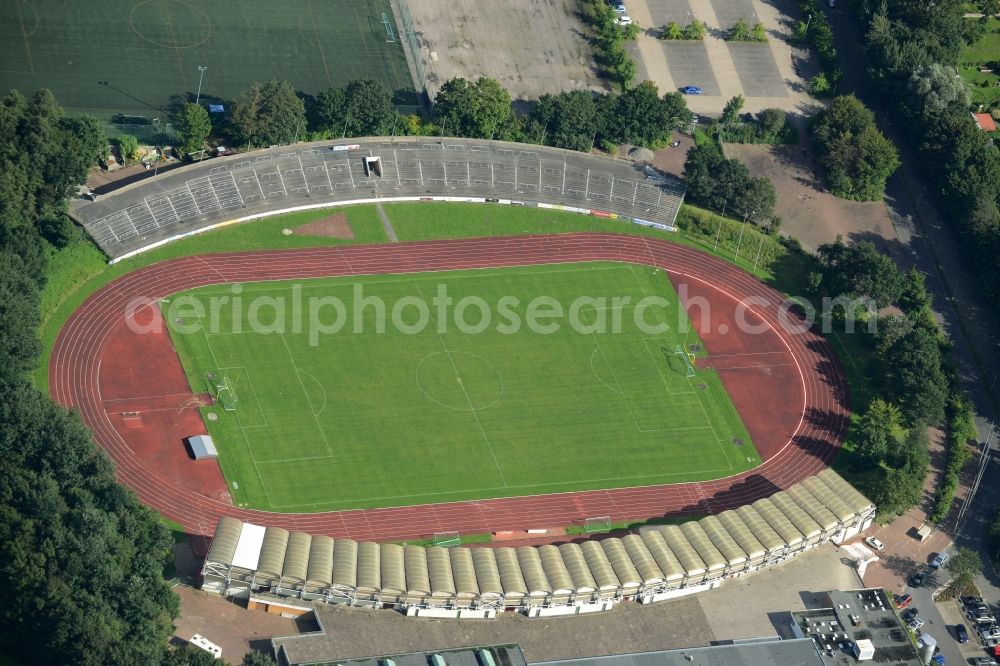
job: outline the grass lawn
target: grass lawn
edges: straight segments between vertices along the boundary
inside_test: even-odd
[[[207,390],[228,379],[237,397],[234,411],[206,407],[206,424],[220,450],[220,462],[237,504],[280,511],[313,511],[390,506],[713,479],[741,472],[761,462],[742,423],[715,372],[699,369],[692,378],[674,348],[685,341],[686,317],[664,272],[644,266],[605,262],[449,272],[298,281],[304,304],[312,297],[335,297],[347,304],[343,329],[311,340],[306,324],[299,333],[290,323],[280,333],[249,332],[256,311],[263,322],[272,322],[274,310],[260,298],[285,299],[288,314],[294,298],[292,282],[243,284],[241,306],[224,306],[210,322],[210,297],[232,295],[223,284],[187,292],[206,305],[206,318],[169,313],[173,338],[194,390]],[[576,317],[562,318],[555,332],[532,330],[526,323],[530,300],[549,296],[568,314],[577,298],[606,298],[606,305],[587,300]],[[444,287],[457,305],[464,297],[481,297],[490,307],[492,319],[480,332],[460,331],[458,306],[443,313],[431,299]],[[410,300],[399,319],[418,330],[402,331],[390,322],[380,334],[373,305],[358,314],[358,284],[366,297],[378,296],[391,314],[394,304]],[[660,296],[668,302],[645,310],[644,322],[668,325],[663,332],[642,326],[635,305],[647,296]],[[611,304],[614,296],[632,299],[620,311],[621,330],[614,332]],[[512,317],[498,303],[513,296],[510,309],[525,324],[508,331]],[[479,307],[464,311],[469,325],[481,320]],[[422,327],[416,302],[425,302],[428,314]],[[607,322],[607,332],[590,330],[600,318]],[[181,305],[176,294],[168,307]]]
[[[961,54],[959,72],[970,91],[973,103],[982,104],[988,108],[1000,99],[1000,72],[986,73],[979,72],[978,68],[989,63],[1000,62],[1000,19],[990,18],[987,24],[987,29],[984,36],[971,45],[966,45]]]
[[[230,104],[255,81],[288,80],[296,90],[312,95],[331,87],[341,87],[356,78],[375,78],[407,97],[406,103],[415,104],[413,87],[400,40],[387,41],[382,16],[393,17],[388,0],[332,0],[284,3],[261,0],[216,0],[207,3],[182,0],[104,0],[96,11],[82,11],[75,0],[48,0],[44,2],[17,1],[0,3],[0,90],[15,88],[28,96],[41,86],[52,90],[63,107],[108,119],[119,113],[135,117],[132,131],[142,136],[153,130],[152,118],[165,118],[165,109],[177,99],[193,100],[200,86],[202,102]],[[201,80],[199,66],[208,67]]]
[[[43,358],[34,375],[35,383],[47,393],[49,353],[63,323],[90,295],[117,277],[151,264],[178,257],[211,253],[387,242],[385,231],[373,204],[298,212],[227,227],[180,240],[109,266],[102,252],[88,239],[79,239],[50,257],[49,278],[41,300]],[[721,242],[715,247],[715,231],[720,223],[718,216],[684,204],[678,218],[682,233],[663,232],[622,222],[545,209],[476,204],[440,203],[386,204],[385,208],[401,240],[428,238],[456,238],[473,236],[596,231],[654,236],[695,247],[723,258],[791,293],[801,286],[800,269],[789,270],[789,266],[807,259],[804,255],[784,252],[775,239],[748,228],[745,244],[752,247],[763,241],[766,255],[780,256],[780,262],[762,261],[757,269],[745,256],[734,257],[741,225],[738,221],[722,220]],[[281,234],[284,228],[295,228],[334,213],[345,213],[356,238],[350,241],[327,237]]]
[[[983,63],[1000,60],[1000,19],[992,18],[987,21],[987,28],[984,36],[971,45],[967,45],[962,51],[960,58],[960,63]],[[979,19],[966,19],[970,21]]]

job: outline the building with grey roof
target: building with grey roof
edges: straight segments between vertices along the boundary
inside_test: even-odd
[[[789,623],[792,635],[797,638],[808,638],[814,641],[826,664],[833,666],[845,666],[859,663],[855,657],[855,647],[860,641],[864,646],[868,640],[874,649],[873,662],[878,663],[888,663],[894,666],[919,666],[922,662],[894,608],[892,600],[883,589],[859,589],[861,590],[827,592],[830,607],[791,612]]]

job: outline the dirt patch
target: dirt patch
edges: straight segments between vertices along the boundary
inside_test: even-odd
[[[778,146],[734,144],[726,144],[725,152],[728,157],[737,158],[747,166],[752,174],[769,178],[775,186],[777,197],[775,211],[782,219],[781,233],[797,238],[807,250],[814,250],[821,244],[832,242],[840,235],[847,242],[870,240],[883,249],[899,246],[885,203],[879,202],[856,202],[837,198],[829,192],[819,178],[818,169],[807,145],[784,145]]]
[[[420,39],[423,69],[426,73],[428,90],[432,98],[444,82],[458,76],[473,80],[483,76],[495,79],[517,100],[537,99],[543,94],[579,89],[603,91],[606,87],[595,71],[593,52],[588,42],[588,29],[580,19],[576,0],[488,2],[476,0],[409,0],[408,4]]]
[[[297,227],[293,232],[300,235],[306,235],[328,237],[351,240],[355,238],[352,228],[350,226],[344,213],[337,213],[328,217]]]

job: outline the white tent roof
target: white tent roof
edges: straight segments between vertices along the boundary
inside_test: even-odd
[[[241,532],[232,561],[233,566],[254,571],[257,567],[266,527],[248,523],[244,523]]]
[[[211,437],[207,435],[198,435],[187,438],[193,453],[196,460],[206,458],[217,458],[218,454]]]

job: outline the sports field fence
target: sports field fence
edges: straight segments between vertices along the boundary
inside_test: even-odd
[[[396,0],[389,5],[394,9],[394,14],[398,23],[398,36],[403,45],[404,53],[412,68],[415,78],[415,86],[418,94],[429,103],[433,101],[430,95],[429,83],[422,57],[419,37],[416,32],[412,16],[406,0]]]

